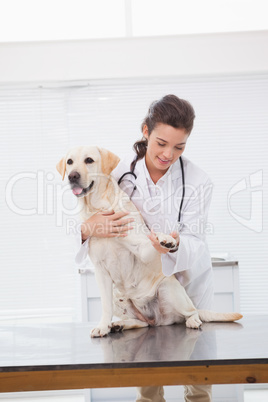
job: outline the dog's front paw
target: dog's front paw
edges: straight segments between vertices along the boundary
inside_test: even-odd
[[[198,314],[195,314],[193,315],[186,320],[186,326],[189,328],[195,329],[199,329],[201,327],[202,323],[202,322],[199,318]]]
[[[166,234],[160,233],[156,233],[157,238],[161,246],[169,249],[170,250],[177,249],[177,243],[175,239],[171,236]]]
[[[122,332],[124,328],[124,323],[125,325],[124,321],[115,321],[117,322],[113,322],[112,325],[111,332],[115,333],[116,332]]]
[[[104,324],[100,325],[99,323],[99,326],[93,329],[92,329],[91,333],[91,337],[94,338],[99,337],[103,337],[107,335],[107,334],[111,332],[111,325]]]

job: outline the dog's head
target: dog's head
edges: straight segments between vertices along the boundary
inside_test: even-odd
[[[91,191],[93,191],[94,185],[101,178],[110,174],[112,170],[116,167],[119,161],[119,158],[111,152],[101,148],[87,146],[89,147],[77,147],[70,150],[65,157],[62,158],[58,163],[56,167],[64,181],[65,174],[68,175],[69,182],[74,195],[78,197],[83,197]]]

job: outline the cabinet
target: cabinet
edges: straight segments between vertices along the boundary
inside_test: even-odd
[[[240,311],[240,305],[239,282],[239,268],[238,261],[232,260],[226,260],[219,258],[212,258],[212,264],[214,276],[214,299],[213,310],[221,312],[224,311]]]

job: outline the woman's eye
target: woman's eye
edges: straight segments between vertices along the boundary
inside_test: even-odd
[[[165,144],[158,143],[159,146],[163,147]]]
[[[182,150],[183,148],[176,147],[177,150]]]

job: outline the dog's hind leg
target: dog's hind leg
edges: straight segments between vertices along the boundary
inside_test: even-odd
[[[175,277],[166,277],[161,283],[158,290],[158,296],[161,302],[162,308],[164,311],[164,319],[160,315],[157,320],[157,323],[161,325],[168,325],[185,321],[187,328],[193,328],[198,329],[202,323],[199,317],[198,312],[185,290],[180,283]]]
[[[146,322],[141,321],[137,319],[124,319],[126,320],[121,320],[113,322],[112,325],[111,332],[117,332],[125,330],[137,328],[141,328],[149,326],[150,325]]]

